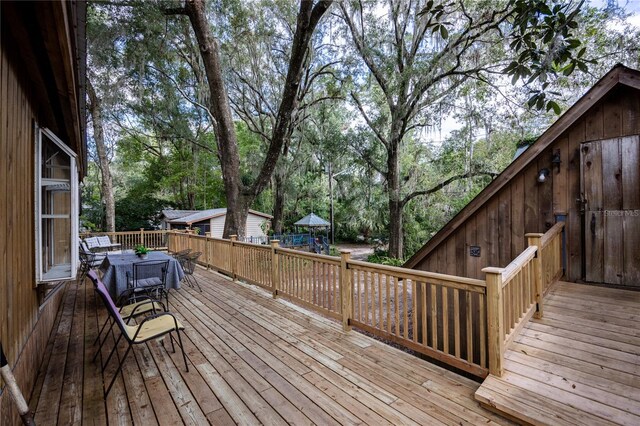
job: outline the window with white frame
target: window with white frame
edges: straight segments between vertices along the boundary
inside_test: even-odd
[[[35,179],[36,223],[36,282],[45,282],[75,279],[77,267],[78,251],[78,179],[75,153],[49,129],[36,127],[36,175]]]

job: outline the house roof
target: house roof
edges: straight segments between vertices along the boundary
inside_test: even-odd
[[[163,210],[163,214],[169,219],[168,222],[174,224],[185,224],[189,225],[195,223],[226,215],[227,211],[226,207],[220,208],[197,211]],[[253,210],[249,209],[249,214],[263,217],[267,219],[272,219],[271,215]],[[187,212],[189,213],[170,219],[166,214],[166,212]]]
[[[2,2],[2,48],[8,51],[9,64],[14,61],[13,56],[16,51],[20,65],[20,73],[24,73],[31,96],[37,100],[38,126],[49,128],[59,137],[76,153],[80,173],[86,173],[86,136],[85,132],[86,112],[86,2],[24,2]]]
[[[563,133],[580,118],[592,107],[618,85],[623,85],[640,90],[640,71],[629,68],[621,64],[617,64],[606,74],[537,139],[532,145],[518,156],[511,164],[439,231],[419,250],[404,264],[404,268],[413,268],[472,215],[533,161]]]
[[[330,225],[330,223],[323,219],[313,213],[311,213],[293,224],[296,226],[317,227],[325,227]]]
[[[166,209],[162,210],[162,215],[168,220],[179,219],[177,218],[185,217],[192,214],[199,212],[198,210],[179,210],[169,209]]]

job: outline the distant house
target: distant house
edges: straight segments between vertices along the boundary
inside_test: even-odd
[[[27,396],[31,393],[67,282],[76,279],[78,251],[79,182],[86,172],[85,98],[86,40],[85,36],[86,2],[74,1],[34,2],[2,2],[0,6],[0,216],[2,230],[0,236],[0,341],[21,390]],[[0,424],[18,424],[20,419],[3,382],[0,394]]]
[[[212,209],[199,211],[181,210],[175,210],[167,209],[162,211],[162,220],[161,225],[163,229],[175,229],[198,228],[201,234],[209,233],[213,237],[221,238],[223,234],[224,225],[226,217],[227,208]],[[265,222],[273,218],[271,215],[253,210],[249,210],[247,219],[245,236],[250,237],[261,237],[266,235],[263,230]]]
[[[489,266],[504,267],[526,247],[525,233],[543,233],[557,222],[565,222],[563,241],[564,280],[640,287],[640,72],[618,64],[570,108],[509,166],[416,253],[406,262],[405,267],[481,279],[485,277],[482,268]]]

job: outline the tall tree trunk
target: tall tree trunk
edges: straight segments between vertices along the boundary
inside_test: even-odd
[[[105,211],[105,231],[110,232],[115,232],[115,206],[113,190],[112,177],[110,170],[110,163],[107,155],[104,136],[103,122],[101,108],[101,101],[98,97],[90,80],[87,78],[87,90],[89,97],[89,101],[88,108],[92,118],[94,139],[95,140],[101,174],[101,201]]]
[[[283,165],[281,165],[274,171],[274,196],[273,219],[273,228],[275,234],[282,234],[285,194],[285,190],[284,186],[285,182],[285,169]]]
[[[305,63],[305,59],[313,33],[320,20],[332,2],[324,0],[314,5],[312,0],[302,0],[300,4],[287,75],[269,147],[256,179],[250,187],[243,185],[240,177],[239,156],[236,135],[227,93],[224,83],[218,45],[210,30],[206,15],[204,0],[186,0],[184,9],[169,9],[166,14],[186,14],[189,18],[200,49],[211,96],[210,106],[218,149],[227,203],[227,212],[223,236],[236,235],[240,238],[244,236],[248,210],[255,199],[264,189],[269,182],[281,154],[283,145],[290,132],[293,113],[297,107],[297,96]]]
[[[187,0],[185,4],[185,12],[189,18],[198,42],[203,61],[211,98],[210,107],[213,118],[219,158],[223,174],[223,183],[227,200],[227,212],[223,234],[224,238],[234,234],[244,236],[244,220],[238,220],[238,202],[241,189],[239,158],[236,133],[226,90],[223,79],[218,43],[209,30],[209,26],[206,16],[204,0]]]
[[[403,202],[400,196],[399,161],[399,154],[398,152],[399,140],[395,139],[391,139],[387,148],[387,171],[386,175],[387,179],[389,214],[389,241],[388,256],[396,258],[403,258],[403,233],[402,218]]]

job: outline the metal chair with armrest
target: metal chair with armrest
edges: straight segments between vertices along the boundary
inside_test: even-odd
[[[133,265],[133,273],[131,274],[127,271],[126,275],[127,281],[127,289],[131,289],[133,297],[141,294],[153,297],[156,299],[165,298],[167,307],[169,306],[168,295],[168,291],[166,287],[166,278],[169,265],[169,260],[163,260],[159,261],[152,260],[135,263]]]
[[[159,338],[168,334],[171,341],[173,352],[176,352],[171,333],[175,331],[177,335],[179,345],[182,351],[186,371],[189,372],[186,356],[182,342],[180,332],[184,327],[172,313],[168,312],[164,312],[146,317],[137,325],[132,325],[125,323],[119,311],[116,307],[107,289],[94,271],[89,271],[88,276],[92,281],[96,291],[102,300],[110,316],[121,332],[106,360],[102,365],[103,373],[123,336],[128,344],[125,354],[120,359],[119,364],[107,388],[104,392],[104,398],[106,399],[133,345],[143,343],[153,339]]]

